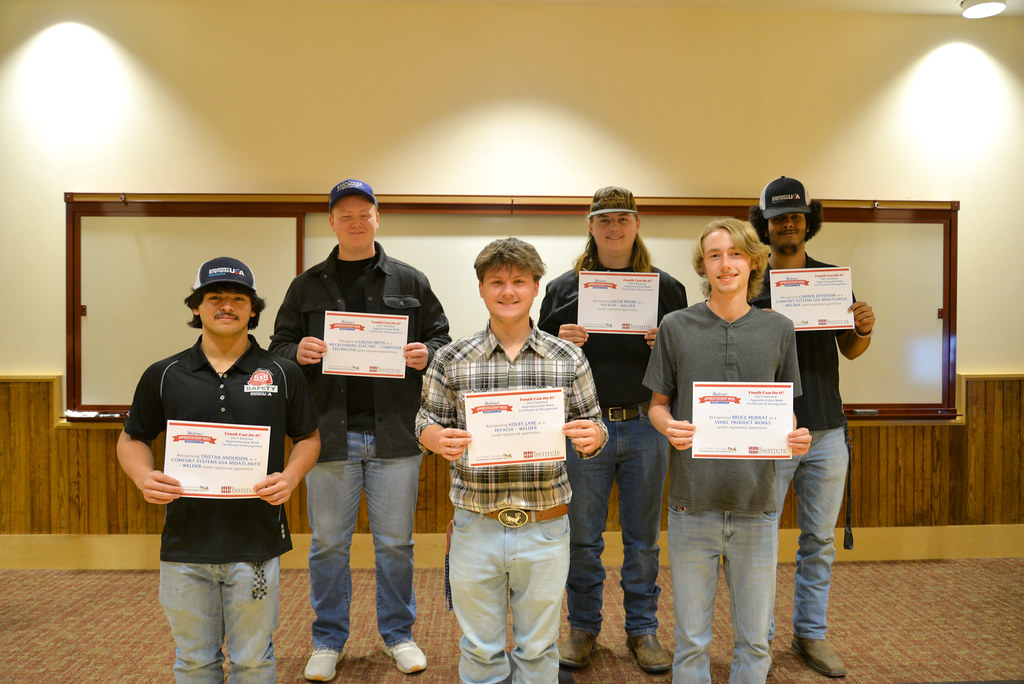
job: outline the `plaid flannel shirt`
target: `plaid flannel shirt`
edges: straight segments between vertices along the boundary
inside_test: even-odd
[[[464,398],[466,393],[541,388],[564,388],[565,401],[565,420],[588,419],[598,424],[607,441],[607,429],[602,420],[595,386],[589,364],[581,350],[573,344],[534,328],[512,364],[487,325],[486,329],[442,347],[436,354],[427,370],[424,398],[416,419],[417,436],[430,424],[462,429],[466,427]],[[571,490],[563,461],[470,468],[465,455],[450,464],[451,483],[450,498],[454,506],[481,513],[512,506],[530,510],[543,510],[570,501]],[[593,453],[579,456],[586,459],[600,452],[600,448]]]

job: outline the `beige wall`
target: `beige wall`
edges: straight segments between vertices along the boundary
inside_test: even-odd
[[[1004,304],[1022,288],[1022,229],[1013,211],[1024,175],[1024,19],[1015,16],[972,22],[956,17],[639,8],[455,2],[347,2],[343,0],[174,0],[170,2],[3,0],[0,4],[0,284],[1,374],[64,373],[64,192],[326,192],[336,179],[364,177],[381,193],[586,195],[609,182],[629,186],[638,195],[753,197],[768,179],[783,173],[806,180],[810,194],[820,198],[960,200],[958,366],[964,373],[1024,371],[1024,316],[1007,314]],[[416,264],[429,273],[443,264]]]

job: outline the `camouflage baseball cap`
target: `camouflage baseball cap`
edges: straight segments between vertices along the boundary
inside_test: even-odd
[[[601,214],[615,212],[625,212],[638,213],[637,204],[632,192],[624,188],[615,186],[607,186],[596,191],[591,204],[588,218]]]

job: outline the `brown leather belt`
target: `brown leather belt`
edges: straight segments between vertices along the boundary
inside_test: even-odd
[[[647,414],[650,406],[650,401],[639,405],[620,407],[610,407],[606,409],[602,409],[602,416],[607,420],[611,422],[616,422],[634,419]]]
[[[543,510],[528,510],[515,507],[511,507],[485,513],[483,516],[498,520],[504,527],[517,528],[522,526],[529,522],[541,522],[566,515],[568,511],[568,504],[562,504]]]

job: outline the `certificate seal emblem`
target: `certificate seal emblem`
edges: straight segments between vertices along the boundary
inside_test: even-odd
[[[529,520],[529,515],[525,510],[517,508],[507,508],[499,511],[497,518],[500,523],[506,527],[511,528],[517,528],[526,524]]]

